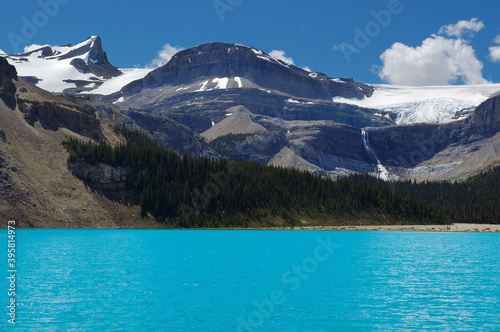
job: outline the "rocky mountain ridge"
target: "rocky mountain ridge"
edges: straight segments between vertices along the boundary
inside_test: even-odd
[[[155,89],[161,87],[179,87],[174,92],[192,92],[191,84],[198,84],[197,90],[204,91],[216,89],[256,87],[266,90],[273,90],[293,96],[312,99],[330,100],[334,97],[355,98],[361,99],[373,93],[373,87],[361,83],[355,82],[351,79],[331,78],[324,74],[318,73],[311,73],[268,55],[264,52],[255,48],[243,45],[219,42],[202,45],[181,51],[173,56],[167,64],[149,73],[144,79],[133,82],[123,88],[120,96],[127,97],[138,93],[145,89]]]

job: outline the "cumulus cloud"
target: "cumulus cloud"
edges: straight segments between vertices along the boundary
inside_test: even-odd
[[[405,85],[444,85],[456,83],[475,84],[483,84],[490,83],[482,76],[483,63],[477,59],[475,51],[464,36],[470,36],[484,28],[484,23],[475,18],[468,21],[464,20],[440,28],[438,35],[434,35],[424,40],[420,46],[412,47],[399,43],[395,43],[380,56],[383,64],[378,73],[382,79],[392,84]],[[492,61],[500,61],[500,49],[491,46],[490,51]]]
[[[383,53],[380,57],[384,65],[380,68],[379,75],[382,79],[392,84],[421,86],[424,85],[446,85],[461,81],[466,84],[484,84],[489,82],[482,77],[483,64],[476,57],[475,51],[467,42],[460,38],[456,39],[450,39],[440,36],[433,35],[433,36],[424,40],[421,46],[415,47],[410,47],[400,43],[396,43],[390,48]]]
[[[287,57],[285,56],[285,52],[282,50],[274,50],[269,53],[269,55],[272,57],[281,60],[289,65],[295,65],[293,60],[291,57]]]
[[[489,48],[490,53],[490,57],[492,61],[496,62],[500,62],[500,46],[493,46]]]
[[[308,67],[310,66],[306,66],[302,67],[302,69],[308,72],[312,72],[312,70]]]
[[[489,48],[490,54],[490,59],[495,62],[500,62],[500,46],[493,46]],[[493,41],[494,43],[499,44],[500,44],[500,35],[498,35]]]
[[[474,33],[479,31],[484,28],[484,24],[482,20],[478,22],[478,18],[472,18],[470,21],[462,20],[454,24],[447,25],[440,28],[439,34],[445,34],[450,37],[461,37],[467,33]]]
[[[166,64],[174,55],[180,51],[184,50],[184,48],[183,47],[175,46],[171,46],[170,44],[166,44],[158,53],[158,57],[154,59],[148,67],[151,68],[157,68],[162,66]]]

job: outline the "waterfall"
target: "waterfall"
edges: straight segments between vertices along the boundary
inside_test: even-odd
[[[367,151],[370,151],[374,158],[376,159],[377,163],[377,176],[381,179],[385,181],[389,181],[389,173],[385,167],[382,164],[378,158],[375,153],[370,147],[369,142],[369,138],[368,134],[365,130],[361,130],[362,139],[364,146]]]

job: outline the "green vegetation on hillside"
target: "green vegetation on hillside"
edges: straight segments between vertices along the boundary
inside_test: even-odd
[[[299,226],[305,224],[373,224],[404,223],[419,224],[444,223],[460,221],[498,223],[500,171],[494,169],[462,184],[438,183],[384,182],[367,175],[356,175],[334,181],[303,171],[221,159],[200,158],[196,159],[174,152],[154,143],[144,134],[123,128],[122,133],[127,141],[113,148],[106,142],[99,144],[70,138],[64,143],[70,152],[68,162],[72,164],[82,162],[94,165],[101,163],[115,167],[119,166],[127,168],[126,188],[135,194],[127,198],[133,203],[140,204],[142,216],[153,215],[161,222],[176,227],[241,227],[264,226]]]

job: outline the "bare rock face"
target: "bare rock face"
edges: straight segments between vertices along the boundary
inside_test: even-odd
[[[473,127],[474,133],[479,135],[483,135],[486,137],[490,137],[494,135],[500,131],[500,94],[487,100],[477,107],[471,118],[469,120]]]
[[[351,126],[339,124],[329,121],[317,121],[315,122],[295,121],[290,123],[287,139],[290,141],[290,148],[299,156],[326,171],[332,171],[336,169],[348,169],[355,172],[370,172],[372,168],[368,165],[375,163],[371,154],[367,152],[363,144],[360,129]]]
[[[24,113],[25,120],[32,125],[38,120],[45,129],[54,130],[63,127],[97,141],[101,141],[103,138],[100,122],[92,111],[74,105],[51,102],[42,102],[19,99],[19,109]]]
[[[118,76],[122,74],[121,72],[108,61],[107,54],[103,50],[101,37],[95,36],[97,37],[90,37],[86,39],[92,42],[87,44],[80,50],[77,52],[84,54],[89,52],[88,61],[81,59],[76,59],[72,60],[71,65],[85,73],[92,73],[99,77],[102,77],[106,79]],[[67,53],[66,57],[72,57],[76,55],[76,54]]]
[[[5,58],[0,57],[0,99],[4,102],[6,106],[12,109],[15,109],[17,104],[16,97],[16,93],[17,89],[13,81],[18,79],[17,74],[15,67],[9,64]]]
[[[151,133],[155,134],[151,136],[154,141],[163,145],[168,148],[172,148],[179,153],[186,153],[191,156],[196,157],[202,156],[213,157],[218,157],[218,154],[214,152],[200,135],[184,125],[166,116],[160,114],[160,115],[145,111],[135,111],[133,112],[127,112],[127,114],[134,123],[141,128]]]
[[[69,167],[73,174],[82,180],[87,183],[92,183],[92,188],[97,191],[115,200],[122,200],[123,198],[131,196],[132,194],[126,190],[126,169],[121,167],[113,167],[103,164],[93,166],[86,163],[76,163],[74,164],[70,164]]]

